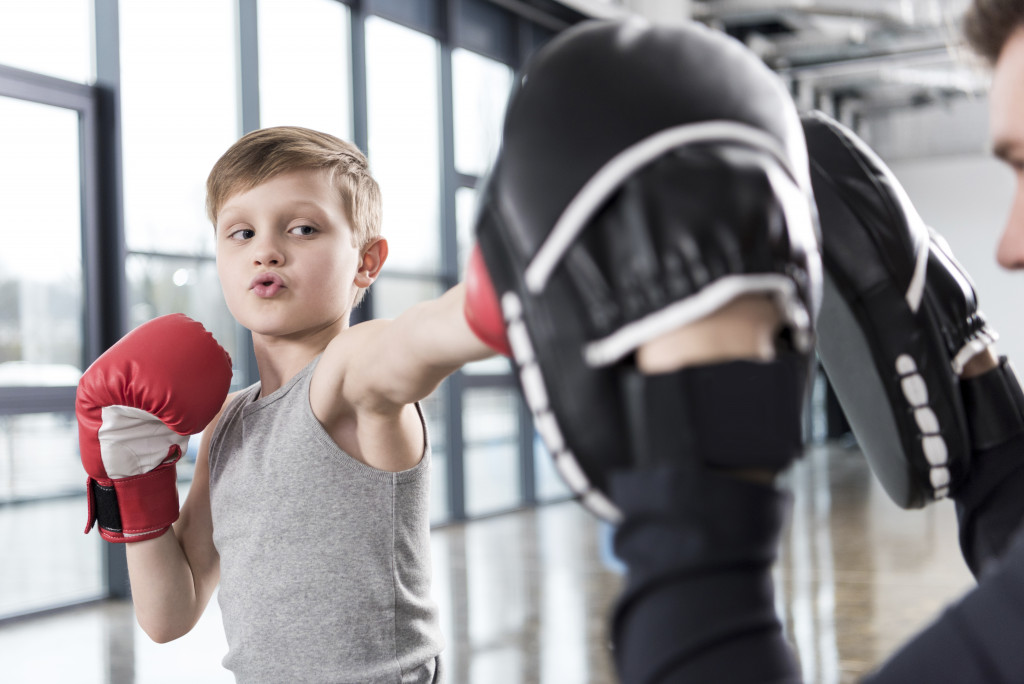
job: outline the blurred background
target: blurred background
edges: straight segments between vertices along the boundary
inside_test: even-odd
[[[158,315],[181,311],[204,323],[234,358],[234,389],[258,380],[248,333],[235,324],[223,303],[215,271],[212,228],[204,214],[204,183],[211,165],[240,134],[280,123],[313,127],[353,141],[366,152],[385,196],[384,233],[391,245],[387,268],[353,318],[388,317],[457,283],[469,250],[477,188],[498,148],[502,113],[517,67],[555,34],[585,19],[643,15],[655,21],[698,20],[741,40],[779,74],[801,109],[822,108],[856,130],[888,161],[927,221],[943,233],[978,285],[983,311],[1003,336],[999,351],[1018,358],[1024,335],[1013,282],[993,264],[994,243],[1012,192],[1012,175],[988,155],[986,72],[961,46],[959,23],[965,0],[0,0],[0,681],[95,681],[99,682],[222,681],[223,642],[215,602],[186,645],[154,646],[134,628],[122,548],[80,533],[87,517],[73,408],[76,380],[92,360],[131,328]],[[436,580],[456,682],[609,681],[604,616],[621,580],[603,529],[568,501],[503,358],[466,366],[425,402],[434,452],[432,495]],[[780,606],[813,682],[839,681],[867,668],[970,582],[955,551],[955,525],[947,507],[905,514],[885,507],[822,376],[806,414],[810,458],[793,475],[799,501],[779,578],[788,581]],[[887,607],[923,574],[939,578],[892,630],[856,616],[865,601]],[[855,611],[837,615],[836,586],[860,587],[845,603]],[[192,455],[178,471],[182,493],[188,490]],[[70,648],[86,636],[104,641],[95,649]]]

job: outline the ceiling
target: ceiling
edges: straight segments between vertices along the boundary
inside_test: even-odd
[[[961,43],[960,18],[970,0],[791,0],[787,2],[756,0],[706,0],[692,3],[692,17],[722,29],[745,42],[767,64],[792,81],[798,102],[803,106],[825,106],[851,117],[872,117],[897,109],[943,104],[955,99],[977,95],[987,90],[988,74]]]
[[[570,0],[576,7],[589,8],[595,17],[629,13],[666,16],[684,6],[692,18],[725,31],[742,41],[789,82],[800,107],[825,109],[852,124],[866,118],[885,116],[895,111],[942,105],[980,95],[987,91],[988,73],[961,43],[959,19],[971,0]]]

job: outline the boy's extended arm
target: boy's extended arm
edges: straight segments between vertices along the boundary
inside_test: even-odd
[[[202,435],[192,484],[178,520],[168,532],[156,538],[127,545],[127,557],[132,596],[138,622],[149,637],[160,644],[180,637],[190,631],[202,614],[219,580],[219,556],[212,540],[212,520],[209,496],[209,449],[211,434],[219,419],[219,414]]]
[[[494,351],[480,340],[467,323],[465,310],[466,288],[461,282],[438,298],[416,304],[391,321],[371,321],[353,328],[345,346],[351,352],[343,388],[345,394],[356,406],[375,399],[385,404],[403,405],[424,399],[450,374],[465,364],[494,355]]]

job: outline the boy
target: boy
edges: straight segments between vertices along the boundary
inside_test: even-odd
[[[80,414],[103,417],[103,426],[89,430],[83,418],[83,446],[96,435],[104,466],[91,463],[96,482],[118,490],[120,524],[99,523],[105,539],[124,541],[138,622],[152,639],[163,643],[187,633],[200,617],[218,581],[229,651],[223,662],[242,681],[381,682],[441,682],[438,656],[443,644],[430,591],[428,496],[430,449],[418,403],[461,365],[493,353],[469,329],[465,288],[460,284],[438,299],[414,306],[395,320],[376,320],[349,327],[349,315],[386,261],[389,246],[380,233],[381,197],[363,156],[355,147],[334,137],[306,129],[285,127],[254,131],[236,142],[215,165],[208,179],[208,214],[215,227],[218,272],[227,305],[240,324],[251,330],[261,381],[224,399],[202,437],[192,486],[175,524],[152,522],[132,524],[155,504],[126,494],[128,484],[169,467],[159,447],[150,466],[114,476],[103,439],[111,440],[111,411],[137,411],[157,431],[198,432],[200,419],[187,427],[164,416],[165,404],[192,404],[199,399],[179,392],[178,377],[206,377],[203,402],[222,389],[223,359],[196,323],[171,317],[156,320],[130,334],[91,368],[79,396]],[[121,376],[106,367],[125,360],[144,369],[183,363],[175,354],[182,346],[200,367],[169,370],[167,398],[122,410],[137,390],[132,386],[115,400],[98,400],[86,390]],[[143,369],[135,382],[152,392],[153,384]],[[165,492],[148,498],[167,507]]]

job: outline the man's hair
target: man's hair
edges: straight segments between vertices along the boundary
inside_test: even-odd
[[[301,170],[320,170],[326,172],[331,183],[337,190],[353,231],[353,245],[361,251],[381,234],[382,201],[379,186],[370,174],[367,159],[357,147],[334,136],[305,128],[284,126],[260,129],[243,136],[228,149],[215,164],[208,177],[206,207],[209,219],[215,226],[219,211],[231,196],[247,191],[281,174]]]
[[[991,65],[995,64],[1007,41],[1016,31],[1024,27],[1024,2],[1020,0],[974,0],[963,17],[963,32],[970,47]]]

